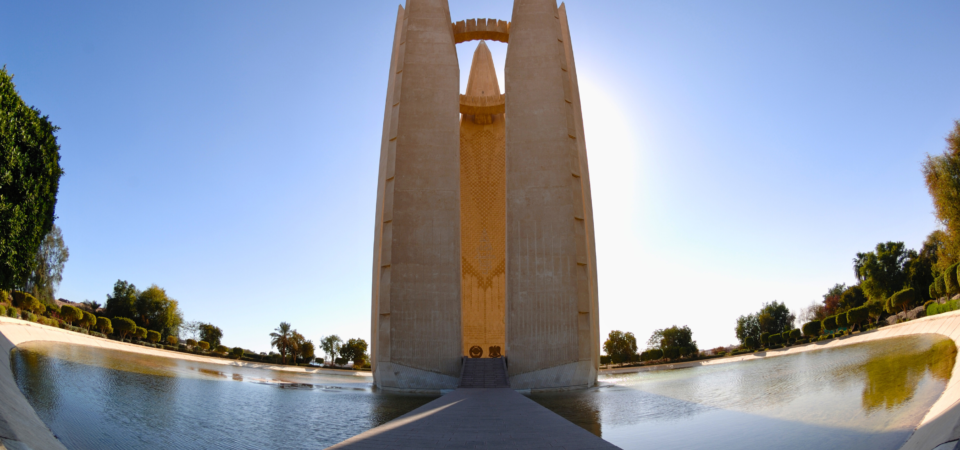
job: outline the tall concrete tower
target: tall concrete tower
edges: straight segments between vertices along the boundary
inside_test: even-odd
[[[599,355],[597,275],[591,196],[578,86],[565,8],[550,0],[515,0],[511,21],[476,19],[451,23],[447,0],[410,0],[398,10],[385,109],[377,199],[373,265],[371,352],[375,384],[384,389],[446,389],[456,387],[463,357],[505,357],[512,388],[544,389],[595,385]],[[459,93],[459,66],[455,45],[481,39],[474,54],[466,93]],[[491,55],[483,39],[508,43],[504,94],[500,90]]]

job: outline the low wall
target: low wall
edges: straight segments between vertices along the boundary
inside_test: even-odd
[[[98,347],[109,349],[177,359],[198,361],[206,363],[290,372],[309,373],[323,373],[364,377],[372,377],[369,372],[289,366],[247,362],[158,349],[96,337],[17,319],[0,317],[0,393],[0,445],[0,450],[5,446],[9,449],[19,449],[16,443],[22,443],[34,450],[54,449],[61,450],[65,448],[36,414],[16,384],[10,366],[10,356],[13,349],[26,342],[35,341],[50,341]]]

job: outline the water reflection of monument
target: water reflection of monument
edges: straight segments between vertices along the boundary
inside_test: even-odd
[[[384,118],[374,242],[371,353],[375,383],[382,388],[433,389],[456,387],[461,357],[507,357],[511,386],[519,389],[595,385],[599,356],[597,277],[590,185],[576,72],[564,5],[557,7],[554,0],[515,0],[511,22],[488,19],[451,22],[447,0],[410,0],[398,10]],[[482,39],[508,43],[504,94],[500,90],[489,49],[481,40],[474,55],[466,93],[459,93],[459,67],[455,44]]]

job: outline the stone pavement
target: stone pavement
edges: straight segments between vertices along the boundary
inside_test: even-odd
[[[399,418],[330,447],[332,449],[394,449],[405,448],[428,449],[464,449],[485,448],[508,449],[615,449],[618,448],[509,388],[471,389],[461,388],[439,398]]]

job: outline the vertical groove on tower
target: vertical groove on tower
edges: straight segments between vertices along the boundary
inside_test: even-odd
[[[375,381],[380,388],[431,389],[455,386],[459,374],[460,336],[459,111],[459,71],[447,0],[408,0],[406,9],[400,9],[388,93],[388,111],[385,116],[378,198],[378,230],[375,237],[374,312],[372,331],[375,341],[372,351]]]
[[[591,283],[592,215],[585,208],[584,175],[586,167],[581,160],[582,134],[576,78],[572,76],[572,54],[568,51],[558,9],[554,0],[515,0],[505,70],[506,97],[507,252],[507,350],[512,386],[516,388],[558,387],[595,384],[598,346],[594,347],[596,329],[593,325],[595,314]]]

